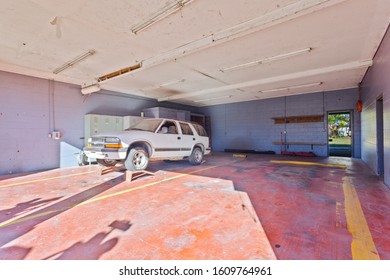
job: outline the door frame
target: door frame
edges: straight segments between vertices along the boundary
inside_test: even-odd
[[[377,171],[376,171],[379,176],[383,176],[384,174],[384,123],[383,98],[383,94],[380,94],[376,100],[376,131],[377,153]],[[377,107],[381,102],[381,108]]]
[[[353,158],[355,153],[354,152],[354,141],[355,135],[354,137],[355,132],[354,127],[354,110],[352,109],[348,109],[344,110],[335,110],[327,111],[326,120],[326,133],[327,137],[326,141],[327,145],[327,156],[330,156],[329,141],[329,131],[328,126],[329,128],[328,120],[328,116],[331,114],[347,114],[347,112],[350,116],[351,136],[351,158]]]

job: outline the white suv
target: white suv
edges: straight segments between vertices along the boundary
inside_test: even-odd
[[[202,164],[203,156],[210,153],[209,140],[203,127],[198,124],[182,121],[157,118],[159,119],[144,119],[137,124],[123,131],[99,134],[95,135],[88,139],[88,146],[84,148],[84,152],[87,157],[96,159],[99,164],[106,166],[113,166],[120,162],[124,162],[125,168],[131,171],[143,170],[147,167],[149,160],[167,160],[188,158],[190,163],[196,165]]]

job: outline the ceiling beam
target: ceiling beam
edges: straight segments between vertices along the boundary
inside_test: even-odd
[[[206,89],[198,91],[179,94],[174,95],[161,98],[158,99],[159,102],[166,101],[188,98],[203,95],[226,91],[249,87],[264,85],[269,84],[310,77],[318,75],[322,75],[336,72],[352,70],[362,68],[366,68],[372,66],[373,60],[364,60],[362,61],[358,61],[326,67],[314,69],[293,73],[267,78],[248,81],[224,86]]]
[[[347,0],[302,0],[274,10],[264,15],[244,22],[227,29],[217,32],[186,44],[151,58],[142,61],[142,65],[143,69],[149,66],[153,66],[165,62],[170,61],[197,51],[247,35],[251,33],[257,32],[288,21],[317,11]]]
[[[150,58],[145,59],[141,61],[141,67],[137,71],[141,71],[149,67],[164,63],[168,61],[172,61],[181,57],[222,43],[256,32],[260,31],[291,20],[323,9],[345,1],[347,0],[300,0],[286,6],[278,8],[261,16],[241,23],[226,29],[187,43],[174,49],[168,51]],[[128,75],[125,73],[120,76]]]

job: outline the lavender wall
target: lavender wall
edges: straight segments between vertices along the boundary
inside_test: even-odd
[[[160,106],[194,111],[194,108],[185,107],[169,103],[158,103],[154,100],[117,95],[111,92],[100,92],[87,97],[82,95],[79,87],[75,85],[57,82],[0,71],[0,174],[13,173],[55,168],[60,166],[60,152],[65,149],[70,150],[83,147],[84,121],[84,114],[131,115],[139,115],[143,108]],[[64,136],[59,140],[49,139],[48,134],[54,129],[59,130]]]
[[[390,31],[388,30],[380,46],[374,59],[374,64],[368,71],[362,83],[361,94],[362,95],[363,109],[361,116],[362,138],[362,159],[370,166],[373,171],[378,172],[378,150],[377,111],[377,99],[382,96],[383,98],[383,121],[384,165],[384,180],[387,185],[390,186],[390,104],[390,81],[389,77],[390,69]]]
[[[286,140],[290,142],[316,142],[327,143],[327,122],[322,122],[286,124],[275,124],[272,118],[276,117],[314,115],[327,115],[327,112],[344,110],[349,111],[353,111],[354,129],[354,157],[360,158],[360,120],[358,114],[355,109],[358,97],[358,93],[357,89],[344,90],[320,93],[314,93],[246,102],[206,107],[202,108],[203,113],[211,117],[212,145],[212,150],[221,151],[225,149],[249,149],[263,151],[269,151],[280,152],[280,146],[271,143],[275,141],[280,141],[281,131],[287,130]],[[328,156],[327,146],[314,146],[312,150],[310,145],[289,146],[289,151],[294,151],[313,152],[317,155],[322,156]]]

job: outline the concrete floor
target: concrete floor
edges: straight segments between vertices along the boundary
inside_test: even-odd
[[[125,181],[122,170],[107,171],[100,175],[98,166],[87,166],[0,177],[0,259],[270,259],[390,259],[390,189],[359,160],[347,158],[306,158],[270,155],[250,155],[246,158],[235,157],[226,153],[215,153],[199,166],[191,166],[186,161],[168,162],[152,162],[147,170],[156,172],[154,176],[142,176],[131,182]]]

